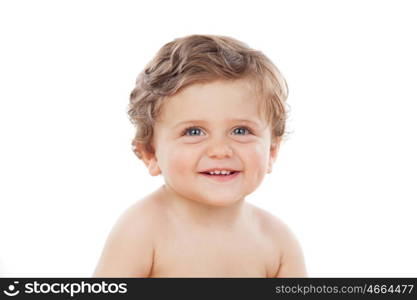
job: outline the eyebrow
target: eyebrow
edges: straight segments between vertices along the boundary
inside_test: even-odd
[[[229,122],[233,122],[248,123],[260,128],[262,127],[259,123],[253,120],[243,119],[229,119],[227,121]],[[205,124],[209,123],[208,121],[204,120],[188,120],[177,123],[174,127],[175,128],[176,128],[182,125],[187,124],[193,124],[200,123]]]

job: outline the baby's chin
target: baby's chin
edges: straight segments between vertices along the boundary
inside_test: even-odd
[[[228,194],[213,193],[209,195],[199,195],[199,197],[194,198],[196,202],[197,201],[203,204],[215,207],[227,207],[235,205],[243,201],[244,201],[244,195],[236,195],[232,193]]]
[[[229,207],[235,205],[237,205],[243,201],[246,195],[244,192],[247,192],[236,188],[218,188],[206,189],[205,187],[198,189],[197,186],[193,188],[186,186],[180,186],[173,184],[175,185],[169,185],[171,191],[178,195],[180,197],[189,201],[194,202],[205,205],[215,207]]]

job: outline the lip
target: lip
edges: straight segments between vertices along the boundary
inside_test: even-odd
[[[213,167],[215,168],[211,168],[206,170],[201,171],[201,173],[206,172],[212,172],[218,170],[224,170],[232,172],[240,172],[240,170],[230,168],[226,167]]]
[[[235,171],[235,173],[230,175],[224,176],[226,175],[212,175],[206,174],[202,172],[198,173],[201,175],[209,179],[219,182],[227,182],[233,180],[239,176],[241,172],[242,171]]]

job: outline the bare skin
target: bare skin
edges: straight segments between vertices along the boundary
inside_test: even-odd
[[[242,200],[231,206],[212,206],[176,197],[168,186],[164,185],[152,194],[129,207],[119,219],[108,238],[93,277],[264,277],[307,277],[304,259],[299,244],[286,225],[269,213]]]
[[[278,152],[280,138],[272,135],[271,127],[260,112],[259,101],[250,81],[243,79],[235,81],[219,81],[191,85],[165,101],[155,125],[152,140],[154,151],[150,152],[140,143],[135,144],[135,153],[140,153],[139,157],[145,164],[151,176],[163,175],[165,185],[128,209],[119,219],[109,236],[94,275],[99,277],[306,277],[303,255],[297,242],[290,230],[280,221],[269,213],[245,202],[244,198],[256,190],[266,174],[270,173]],[[225,169],[236,170],[238,175],[223,182],[200,174],[210,169],[219,171]]]

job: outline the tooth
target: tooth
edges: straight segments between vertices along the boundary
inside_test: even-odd
[[[221,172],[217,170],[213,172],[216,174],[217,175],[221,173]]]
[[[226,175],[224,174],[229,174],[229,172],[225,170],[221,171],[221,174]]]

